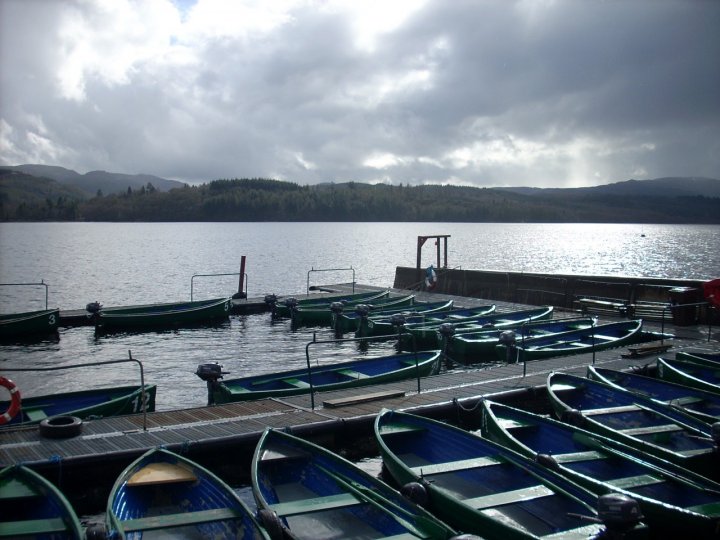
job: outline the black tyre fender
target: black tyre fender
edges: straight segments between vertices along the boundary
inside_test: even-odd
[[[421,507],[426,507],[428,503],[428,495],[425,486],[418,482],[410,482],[401,487],[400,493],[407,499]]]
[[[66,415],[49,417],[41,421],[39,425],[39,431],[41,436],[49,438],[66,438],[73,437],[81,433],[82,429],[82,420],[78,417]]]
[[[272,540],[282,540],[284,537],[284,527],[281,520],[274,511],[266,508],[258,510],[258,517],[261,524],[265,529],[271,539]]]

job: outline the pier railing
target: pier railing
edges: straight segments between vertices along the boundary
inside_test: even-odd
[[[132,362],[138,364],[140,373],[141,393],[141,401],[140,405],[142,410],[143,418],[143,430],[147,432],[147,398],[144,379],[144,370],[142,362],[132,357],[131,351],[128,349],[128,359],[113,360],[60,366],[40,368],[7,368],[3,367],[3,371],[12,372],[43,372],[88,367]]]
[[[194,282],[195,278],[200,277],[205,277],[228,276],[239,276],[242,274],[238,272],[239,273],[224,273],[202,274],[194,274],[191,278],[190,296],[190,300],[193,301],[194,291]],[[238,291],[247,294],[247,274],[245,273],[243,274],[245,286],[245,291]]]
[[[48,288],[49,288],[48,284],[44,283],[44,280],[40,280],[42,281],[38,283],[0,283],[0,286],[43,286],[45,289],[45,309],[48,310]]]

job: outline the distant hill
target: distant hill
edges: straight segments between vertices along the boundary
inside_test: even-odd
[[[141,174],[133,175],[100,171],[93,171],[83,174],[62,167],[32,164],[14,166],[2,166],[3,169],[19,171],[32,176],[52,179],[61,184],[74,187],[85,193],[87,197],[94,197],[100,191],[105,195],[125,192],[130,188],[134,190],[144,187],[149,183],[156,189],[160,191],[168,191],[174,188],[184,187],[184,183],[151,175]]]
[[[496,188],[502,190],[534,196],[555,195],[602,195],[666,197],[690,197],[694,196],[715,197],[720,197],[720,180],[700,177],[666,177],[657,179],[641,180],[633,179],[609,184],[589,187],[571,188],[544,188],[522,187]]]
[[[97,171],[81,175],[65,168],[29,165],[0,168],[0,221],[76,220],[95,221],[248,221],[425,222],[650,223],[720,224],[720,180],[704,178],[663,178],[652,180],[634,180],[587,188],[484,188],[442,185],[409,186],[350,182],[307,185],[262,178],[217,180],[195,187],[147,175],[125,175]],[[30,172],[46,175],[32,177]]]

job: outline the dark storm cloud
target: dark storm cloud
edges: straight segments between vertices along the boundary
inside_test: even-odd
[[[141,172],[192,181],[234,177],[276,177],[303,183],[331,181],[443,182],[480,185],[585,185],[672,175],[720,177],[720,69],[720,2],[654,1],[612,2],[539,1],[427,1],[381,31],[367,35],[369,20],[383,25],[383,9],[374,14],[358,12],[354,3],[272,2],[182,3],[180,10],[163,0],[109,3],[6,0],[0,3],[1,160],[7,163],[38,162],[66,166],[83,172],[98,168],[130,173]],[[366,10],[382,4],[367,3]]]

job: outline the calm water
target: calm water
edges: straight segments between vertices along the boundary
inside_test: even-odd
[[[250,296],[303,294],[309,285],[352,281],[352,271],[312,272],[308,270],[353,268],[358,283],[392,287],[396,266],[415,266],[417,235],[449,234],[448,265],[452,268],[708,279],[720,276],[720,226],[548,224],[289,223],[39,223],[28,224],[4,223],[0,225],[0,283],[44,282],[49,285],[49,306],[75,310],[94,300],[108,306],[189,300],[192,284],[194,300],[229,295],[237,290],[238,276],[210,277],[192,275],[238,273],[242,254],[246,256],[247,290]],[[321,328],[291,331],[288,321],[272,322],[268,314],[231,317],[230,321],[212,328],[95,337],[92,327],[61,329],[59,340],[22,346],[0,345],[0,372],[9,367],[47,367],[126,358],[129,351],[144,363],[146,380],[158,385],[157,408],[162,410],[206,404],[205,384],[194,375],[197,364],[218,360],[233,377],[305,366],[305,348],[315,330],[319,339],[330,339],[330,332]],[[105,385],[138,383],[137,367],[128,365],[55,372],[47,376],[36,373],[12,373],[25,396]],[[44,308],[44,287],[4,287],[0,287],[0,311],[7,313]],[[356,343],[312,347],[314,362],[358,354]],[[435,262],[435,248],[428,242],[423,251],[423,267]],[[389,352],[389,345],[372,345],[369,354]]]

